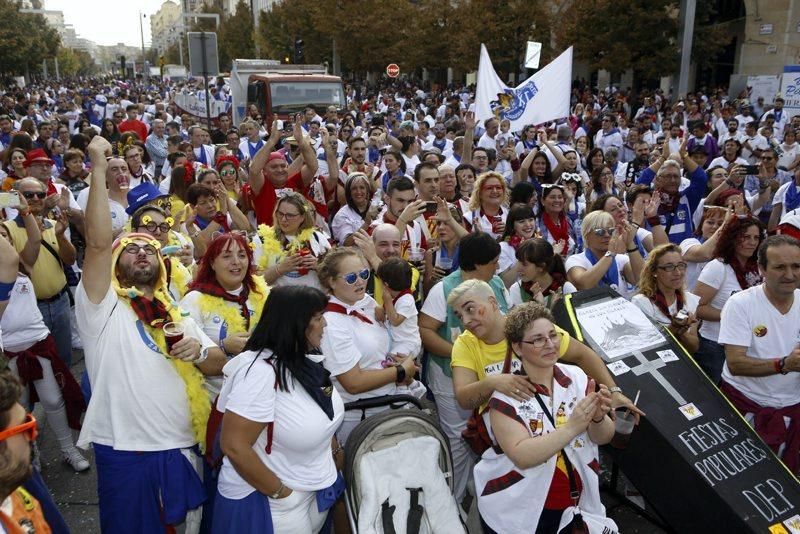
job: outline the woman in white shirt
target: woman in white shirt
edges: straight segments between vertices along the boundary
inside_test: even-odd
[[[516,252],[523,243],[537,235],[537,222],[533,209],[526,205],[517,205],[510,209],[506,226],[500,241],[500,247],[501,251],[498,263],[498,273],[508,288],[518,279]]]
[[[779,169],[790,171],[794,170],[800,162],[800,146],[796,141],[796,135],[794,129],[790,127],[785,129],[783,141],[780,146],[782,153],[779,157],[777,165]]]
[[[641,275],[637,294],[633,296],[632,302],[651,318],[664,325],[672,332],[689,354],[693,354],[698,349],[697,327],[695,314],[699,297],[684,290],[687,264],[682,257],[680,247],[672,243],[659,246],[652,251],[645,262]]]
[[[334,384],[345,402],[361,399],[395,394],[397,384],[410,384],[414,377],[416,370],[413,358],[390,354],[389,334],[385,327],[376,320],[375,309],[377,304],[373,298],[366,294],[366,288],[370,273],[368,264],[356,249],[340,248],[328,253],[319,268],[320,281],[330,294],[330,299],[325,312],[326,327],[321,346],[325,358],[324,365],[335,379]],[[362,418],[361,412],[352,411],[347,413],[337,435],[341,443],[345,442],[349,434]],[[370,416],[382,409],[366,412]]]
[[[500,174],[491,171],[482,174],[478,177],[471,195],[469,205],[470,211],[464,214],[465,220],[473,231],[480,231],[488,233],[495,239],[502,235],[504,231],[507,214],[508,187],[506,182]]]
[[[714,252],[715,259],[706,264],[699,277],[693,292],[700,298],[697,310],[697,317],[703,321],[699,329],[699,348],[694,358],[715,384],[719,382],[725,357],[724,348],[718,344],[721,311],[732,294],[761,283],[761,277],[757,263],[757,251],[761,241],[765,238],[762,223],[751,216],[737,216],[725,225]]]
[[[345,183],[344,190],[346,205],[341,207],[332,220],[331,227],[333,238],[342,245],[351,247],[354,243],[352,235],[362,229],[366,231],[371,225],[375,215],[370,209],[370,203],[373,193],[371,181],[366,174],[360,172],[350,173]]]
[[[212,533],[245,532],[266,532],[306,534],[319,532],[334,501],[344,488],[343,480],[337,473],[336,456],[341,450],[334,435],[342,420],[344,408],[341,397],[331,384],[330,375],[323,366],[319,348],[326,324],[323,314],[328,300],[320,290],[303,286],[287,286],[272,289],[262,316],[243,352],[224,366],[225,381],[216,407],[224,413],[220,444],[225,455],[218,481],[212,528]]]

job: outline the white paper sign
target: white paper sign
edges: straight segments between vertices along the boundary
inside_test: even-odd
[[[525,67],[532,69],[537,69],[539,66],[541,55],[542,43],[531,41],[527,41],[527,47],[525,57]]]
[[[608,364],[608,368],[615,376],[619,376],[629,371],[630,371],[630,367],[621,360],[617,361]]]
[[[657,354],[662,361],[667,362],[676,361],[680,358],[671,350],[663,350],[661,351],[657,351]]]

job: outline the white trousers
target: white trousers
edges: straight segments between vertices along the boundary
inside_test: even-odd
[[[290,495],[282,499],[269,499],[270,510],[273,522],[274,532],[282,534],[306,534],[317,533],[322,527],[327,516],[327,511],[320,513],[317,507],[316,492],[294,490]]]
[[[449,440],[454,468],[454,494],[456,501],[460,503],[464,497],[468,482],[470,480],[475,462],[475,455],[461,436],[461,432],[466,428],[466,424],[472,412],[464,409],[459,406],[455,396],[452,381],[437,364],[430,362],[428,368],[429,386],[435,397],[440,426]]]

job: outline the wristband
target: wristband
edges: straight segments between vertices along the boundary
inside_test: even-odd
[[[630,249],[625,250],[627,251],[625,252],[629,254],[631,253],[639,251],[638,247],[634,247]]]
[[[659,216],[652,216],[654,217],[649,217],[646,219],[648,224],[652,227],[659,226],[661,225],[661,221]]]
[[[774,370],[776,374],[784,374],[782,371],[782,359],[780,358],[774,358],[773,361]]]
[[[10,300],[10,294],[13,289],[15,282],[8,283],[0,283],[0,302],[4,302]]]
[[[779,370],[780,374],[784,375],[788,374],[788,372],[785,368],[787,357],[785,356],[779,360]]]
[[[269,497],[276,500],[280,498],[281,493],[285,487],[283,482],[281,481],[279,486],[277,490],[272,494]]]
[[[604,421],[604,417],[599,420],[596,420],[592,419],[591,422],[597,424],[599,424],[603,422]]]

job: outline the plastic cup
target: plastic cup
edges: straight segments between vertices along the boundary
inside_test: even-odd
[[[410,248],[408,251],[408,260],[413,263],[421,263],[424,259],[424,249],[420,248]]]
[[[452,258],[437,257],[435,266],[445,271],[449,271],[453,266],[453,262]]]
[[[169,322],[164,324],[162,329],[164,334],[167,346],[169,352],[171,352],[174,345],[178,342],[183,339],[184,333],[184,327],[181,323],[175,322]]]
[[[615,433],[610,443],[612,447],[623,450],[626,449],[635,425],[635,415],[627,409],[623,408],[619,408],[615,410]]]
[[[311,250],[307,248],[303,248],[298,251],[298,252],[301,257],[305,257],[311,254]],[[299,267],[297,272],[301,277],[309,273],[308,269],[303,267]]]

